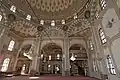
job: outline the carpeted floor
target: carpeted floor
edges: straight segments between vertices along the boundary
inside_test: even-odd
[[[73,77],[75,76],[71,77],[73,76],[68,77],[56,76],[45,76],[35,77],[21,76],[14,76],[12,77],[0,78],[0,80],[99,80],[97,79],[86,77]]]

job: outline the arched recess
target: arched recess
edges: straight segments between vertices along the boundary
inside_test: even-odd
[[[62,48],[58,45],[54,43],[49,43],[44,46],[43,47],[41,51],[41,57],[40,55],[41,59],[40,68],[41,71],[39,71],[43,74],[57,74],[61,75],[62,73],[62,63],[61,65],[62,61],[62,57],[63,53],[62,52]]]
[[[88,58],[86,50],[82,44],[74,44],[69,48],[70,56],[70,60],[71,70],[70,68],[71,72],[71,75],[87,75],[88,73]],[[73,60],[72,57],[76,58]]]
[[[21,51],[19,53],[18,60],[17,58],[17,63],[15,67],[16,74],[20,74],[25,73],[23,74],[28,74],[29,72],[30,66],[32,62],[31,58],[32,60],[32,56],[33,52],[30,52],[31,46],[33,45],[29,44],[27,44],[21,47]],[[25,65],[24,70],[23,69],[23,65]],[[21,73],[21,72],[22,72],[22,73]]]

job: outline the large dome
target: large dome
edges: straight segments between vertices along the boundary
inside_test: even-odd
[[[38,31],[37,32],[37,27],[40,26],[40,21],[43,20],[44,22],[43,28],[45,28],[40,32],[44,33],[42,35],[46,37],[48,33],[49,34],[51,38],[51,36],[57,36],[62,37],[64,36],[64,32],[67,32],[68,34],[68,36],[74,35],[75,36],[82,35],[77,33],[79,33],[79,32],[83,34],[88,30],[89,24],[87,20],[85,20],[85,16],[84,16],[88,10],[89,11],[92,8],[88,6],[90,6],[92,1],[90,0],[4,0],[3,3],[8,9],[9,10],[8,15],[11,14],[15,17],[15,21],[14,19],[13,22],[11,22],[9,26],[12,28],[10,30],[16,34],[24,38],[33,37],[35,37],[36,36]],[[12,6],[16,7],[16,12],[9,11]],[[26,19],[27,15],[30,15],[31,17],[31,19],[29,20]],[[62,24],[62,20],[66,21],[65,22],[65,24]],[[51,25],[52,21],[54,21],[54,26]],[[76,16],[77,14],[77,18],[73,18]]]
[[[29,6],[29,3],[33,9],[38,17],[40,18],[38,19],[65,19],[71,16],[72,16],[79,11],[83,11],[82,8],[86,6],[86,4],[90,1],[88,0],[11,0],[12,3],[10,3],[16,6],[16,7],[24,11],[28,14],[32,15],[33,17],[33,12],[31,12],[31,10]]]

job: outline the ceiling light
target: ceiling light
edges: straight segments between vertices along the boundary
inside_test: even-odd
[[[51,26],[55,26],[55,21],[53,19],[51,22]]]
[[[2,19],[2,15],[0,15],[0,22]]]
[[[26,19],[29,20],[31,20],[31,15],[27,15]]]
[[[51,66],[49,63],[48,67],[50,68]]]
[[[60,59],[60,54],[57,54],[57,59]]]
[[[27,57],[28,59],[32,60],[32,57],[28,54],[24,52],[23,55]]]
[[[58,72],[60,70],[58,66],[57,65],[56,69]]]
[[[62,20],[62,24],[65,24],[65,20]]]
[[[41,58],[43,58],[43,54],[41,54]]]
[[[41,20],[40,23],[42,25],[44,25],[44,20]]]
[[[70,57],[70,60],[74,61],[76,59],[72,53],[71,59]]]
[[[77,55],[74,56],[77,57]]]
[[[51,55],[49,55],[49,60],[51,60]]]
[[[16,11],[16,8],[13,4],[10,9],[13,13],[14,12]]]

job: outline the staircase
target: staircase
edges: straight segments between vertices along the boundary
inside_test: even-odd
[[[78,65],[78,63],[72,61],[70,62],[76,66],[72,66],[75,67],[77,67],[78,75],[86,76],[85,75],[85,73],[83,68]],[[76,70],[72,71],[73,72]]]

